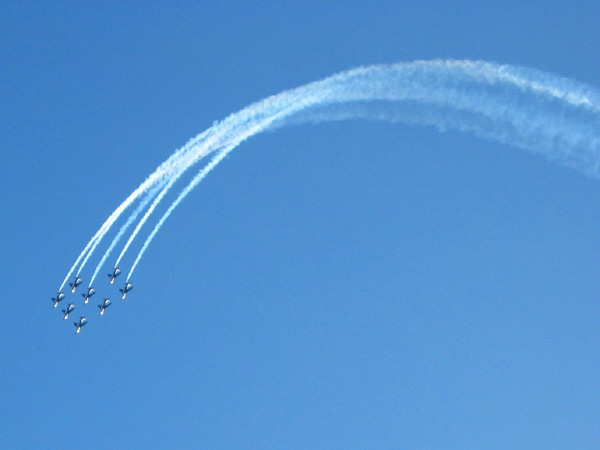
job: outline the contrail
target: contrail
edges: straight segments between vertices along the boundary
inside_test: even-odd
[[[549,159],[595,177],[600,176],[600,90],[584,84],[533,69],[478,61],[435,60],[361,67],[269,97],[251,105],[219,122],[192,140],[172,162],[171,170],[164,174],[171,180],[176,179],[192,165],[213,152],[218,153],[180,194],[160,219],[138,254],[128,276],[128,280],[151,241],[173,210],[194,187],[234,148],[249,137],[264,131],[295,123],[362,118],[397,121],[435,126],[442,130],[449,128],[468,132],[542,155]]]

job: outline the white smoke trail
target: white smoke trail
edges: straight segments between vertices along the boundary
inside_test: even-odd
[[[234,147],[236,145],[232,145],[221,150],[194,178],[171,205],[161,218],[146,240],[143,246],[137,256],[127,276],[126,282],[129,282],[132,275],[140,260],[156,234],[173,211],[183,199]]]
[[[443,129],[447,127],[466,131],[540,154],[559,163],[582,171],[591,176],[600,175],[600,91],[587,85],[532,69],[474,61],[420,61],[411,63],[360,67],[259,101],[230,116],[197,137],[178,160],[169,175],[177,177],[203,157],[220,149],[219,153],[194,179],[173,203],[156,226],[139,253],[129,274],[129,278],[152,239],[172,211],[197,183],[231,150],[252,135],[287,124],[306,121],[336,120],[352,117],[365,117],[435,125]]]
[[[118,267],[121,260],[129,248],[131,244],[143,226],[167,193],[174,184],[183,174],[185,169],[183,170],[175,170],[168,182],[164,186],[158,196],[154,200],[152,204],[148,209],[131,234],[116,261],[113,267]],[[185,165],[186,169],[190,165]],[[198,160],[196,158],[194,162]]]
[[[135,259],[126,280],[128,282],[141,258],[162,225],[187,194],[232,150],[247,138],[264,130],[279,119],[289,114],[289,110],[283,109],[258,123],[254,123],[253,125],[241,132],[234,133],[236,137],[233,142],[223,147],[211,161],[197,174],[183,191],[179,195],[163,215],[145,242]],[[205,148],[210,149],[206,152],[198,152],[199,158],[203,157],[212,150],[210,145]],[[155,208],[150,208],[147,213],[149,215]],[[190,166],[182,167],[182,172],[186,170]],[[132,233],[131,240],[136,236]],[[121,253],[124,254],[128,246]]]
[[[78,276],[102,239],[125,210],[142,195],[148,191],[153,186],[171,173],[180,166],[180,159],[184,156],[201,141],[210,136],[212,128],[209,129],[188,141],[185,145],[176,151],[165,161],[150,175],[113,212],[86,245],[68,272],[59,289],[60,292],[79,264],[83,260],[76,274]]]
[[[87,244],[76,260],[67,274],[59,289],[61,291],[81,260],[85,257],[83,262],[77,272],[78,276],[96,247],[104,236],[119,217],[138,197],[144,193],[169,172],[174,167],[174,163],[180,154],[176,152],[164,162],[135,190],[117,207]]]
[[[120,229],[101,259],[97,265],[87,287],[91,287],[101,268],[108,257],[124,233],[135,220],[139,214],[143,211],[151,200],[156,197],[159,190],[168,182],[165,179],[156,184],[156,186],[149,191],[146,196],[140,203]],[[92,249],[82,264],[83,266],[94,250]]]
[[[131,244],[145,223],[158,205],[173,185],[179,178],[182,172],[177,172],[179,173],[174,174],[167,184],[163,188],[159,194],[154,200],[152,204],[148,209],[131,234],[114,264],[115,269],[118,266],[122,258],[129,248]]]
[[[185,171],[189,167],[204,157],[204,154],[198,154],[192,153],[190,161],[183,161],[183,157],[180,164],[181,168],[178,170],[174,170],[168,182],[148,209],[131,234],[116,261],[113,267],[118,267],[121,260],[129,248],[135,238],[152,213],[178,179],[182,176]],[[196,147],[200,146],[201,143],[206,147],[210,148],[212,142],[209,135],[196,142]]]

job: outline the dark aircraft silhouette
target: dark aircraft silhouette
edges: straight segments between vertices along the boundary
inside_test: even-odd
[[[87,293],[82,295],[84,298],[84,304],[87,304],[90,297],[94,295],[95,293],[95,289],[91,287],[89,287]]]
[[[80,317],[79,322],[74,322],[74,326],[76,326],[76,334],[80,333],[81,329],[87,322],[87,320],[85,316],[81,316],[83,317]]]
[[[70,312],[72,312],[75,308],[74,304],[70,303],[72,304],[68,304],[67,308],[64,310],[62,310],[62,311],[64,315],[63,319],[65,319],[65,321],[68,317]]]
[[[70,293],[74,293],[77,287],[81,284],[82,280],[82,278],[78,277],[76,277],[73,283],[69,283],[69,284],[72,288]]]
[[[100,311],[99,315],[103,315],[106,308],[110,306],[111,302],[110,299],[106,298],[107,299],[104,299],[103,303],[99,305],[97,305],[100,310]]]
[[[120,269],[115,267],[113,273],[107,275],[111,278],[110,279],[109,283],[112,284],[114,283],[115,279],[121,272],[121,270]]]
[[[59,292],[56,298],[53,298],[51,299],[54,303],[53,307],[56,308],[61,300],[63,300],[65,296],[65,294],[61,292]]]
[[[133,287],[131,283],[127,282],[126,283],[123,289],[119,289],[119,290],[122,294],[121,299],[123,300],[125,299],[127,294]]]

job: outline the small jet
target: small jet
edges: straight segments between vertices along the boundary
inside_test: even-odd
[[[72,288],[70,293],[74,293],[77,287],[81,284],[82,280],[82,278],[78,277],[76,277],[73,283],[69,283],[69,284]]]
[[[68,317],[70,312],[72,312],[75,308],[74,304],[70,303],[65,310],[62,310],[62,311],[64,315],[63,319],[65,319],[65,321]]]
[[[111,278],[110,279],[109,283],[112,284],[114,283],[115,279],[121,272],[121,270],[120,269],[115,267],[113,273],[107,275]]]
[[[56,298],[53,298],[51,299],[54,303],[53,307],[56,308],[61,300],[63,300],[65,296],[65,294],[61,292],[59,292]]]
[[[125,299],[127,294],[133,287],[131,283],[127,282],[126,283],[123,289],[119,289],[119,290],[122,294],[121,299],[123,300]]]
[[[74,326],[76,326],[76,334],[80,333],[81,329],[87,322],[87,321],[86,317],[82,316],[81,318],[80,316],[79,322],[74,322]]]
[[[90,297],[94,295],[95,294],[95,290],[93,287],[89,287],[87,293],[82,295],[84,298],[84,304],[87,304]]]
[[[111,303],[110,299],[106,298],[105,300],[104,298],[103,304],[99,305],[97,305],[100,310],[100,311],[99,315],[103,316],[105,309],[111,305]]]

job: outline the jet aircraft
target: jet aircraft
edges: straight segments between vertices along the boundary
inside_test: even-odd
[[[76,334],[80,333],[81,329],[87,322],[87,320],[85,316],[81,316],[83,317],[80,317],[79,322],[74,322],[74,326],[76,326]]]
[[[59,292],[56,298],[53,298],[51,299],[54,303],[53,307],[56,308],[58,305],[60,301],[64,299],[65,295],[63,292]]]
[[[114,283],[115,279],[121,272],[121,270],[120,269],[115,267],[113,273],[107,275],[111,278],[110,279],[109,283],[112,284]]]
[[[78,277],[76,277],[73,283],[69,283],[69,284],[72,288],[70,293],[74,293],[77,287],[81,284],[82,280],[82,278]]]
[[[133,287],[131,283],[127,282],[126,283],[123,289],[119,289],[119,290],[122,294],[121,299],[123,300],[125,299],[127,294]]]
[[[65,319],[65,320],[69,317],[69,313],[73,311],[75,308],[74,304],[70,303],[65,310],[62,310],[62,311],[64,315],[63,319]]]
[[[84,298],[84,304],[87,304],[90,297],[94,295],[95,294],[95,290],[93,287],[89,287],[87,293],[82,295]]]
[[[104,299],[103,303],[99,305],[97,305],[100,310],[100,311],[99,315],[103,315],[106,308],[110,306],[111,302],[110,299],[106,298],[107,299]]]

